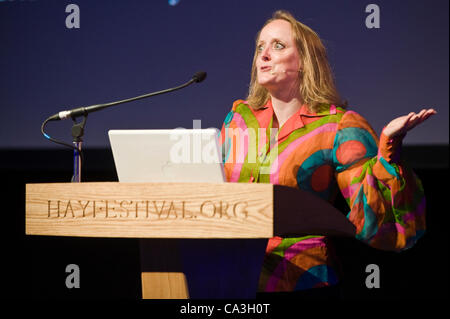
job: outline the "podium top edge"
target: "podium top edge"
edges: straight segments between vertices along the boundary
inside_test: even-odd
[[[135,185],[139,186],[150,185],[182,185],[213,186],[228,186],[232,185],[238,187],[251,187],[268,188],[272,188],[277,185],[266,183],[244,183],[226,182],[220,183],[210,182],[128,182],[106,181],[101,181],[97,182],[82,182],[78,183],[70,182],[60,182],[38,183],[40,182],[32,183],[27,183],[24,185],[56,185],[72,185],[76,187],[76,185],[119,185],[117,184],[126,185]]]

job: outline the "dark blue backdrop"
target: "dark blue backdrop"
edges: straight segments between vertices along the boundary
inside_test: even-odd
[[[425,107],[435,107],[439,114],[406,136],[405,144],[448,144],[448,69],[448,0],[374,1],[381,9],[381,28],[369,30],[365,25],[367,1],[273,1],[269,0],[237,1],[182,0],[176,5],[170,5],[167,0],[149,1],[140,0],[100,1],[1,0],[0,5],[0,114],[2,118],[0,148],[35,148],[60,147],[44,139],[40,133],[40,125],[45,118],[61,110],[122,99],[175,86],[188,80],[198,70],[207,70],[208,76],[205,82],[174,93],[123,105],[89,116],[85,136],[85,147],[109,147],[106,130],[113,129],[192,127],[192,119],[202,119],[202,127],[219,127],[235,99],[246,97],[255,35],[265,20],[277,9],[284,8],[318,32],[327,47],[340,92],[349,101],[352,108],[366,117],[378,133],[389,119]],[[76,3],[80,9],[80,29],[66,29],[66,5]],[[70,142],[70,121],[49,124],[48,132],[53,136]]]

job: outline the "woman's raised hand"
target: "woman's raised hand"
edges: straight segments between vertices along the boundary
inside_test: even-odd
[[[393,137],[404,134],[408,131],[412,129],[416,126],[423,122],[431,116],[437,113],[434,109],[423,109],[418,113],[412,112],[407,115],[401,116],[393,120],[383,129],[383,133],[387,136],[392,138]]]

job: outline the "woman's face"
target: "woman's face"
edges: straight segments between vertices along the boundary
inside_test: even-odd
[[[295,43],[291,26],[289,22],[284,20],[274,20],[268,24],[261,30],[257,45],[258,56],[255,63],[257,70],[257,80],[259,84],[266,88],[270,92],[274,90],[292,90],[298,84],[300,64],[298,51]]]

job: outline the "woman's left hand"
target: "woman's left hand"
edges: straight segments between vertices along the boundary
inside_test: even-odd
[[[434,109],[423,109],[418,113],[412,112],[407,115],[399,117],[393,120],[383,129],[383,133],[387,136],[391,138],[399,135],[406,134],[406,132],[412,129],[419,124],[423,122],[431,116],[437,113]]]

